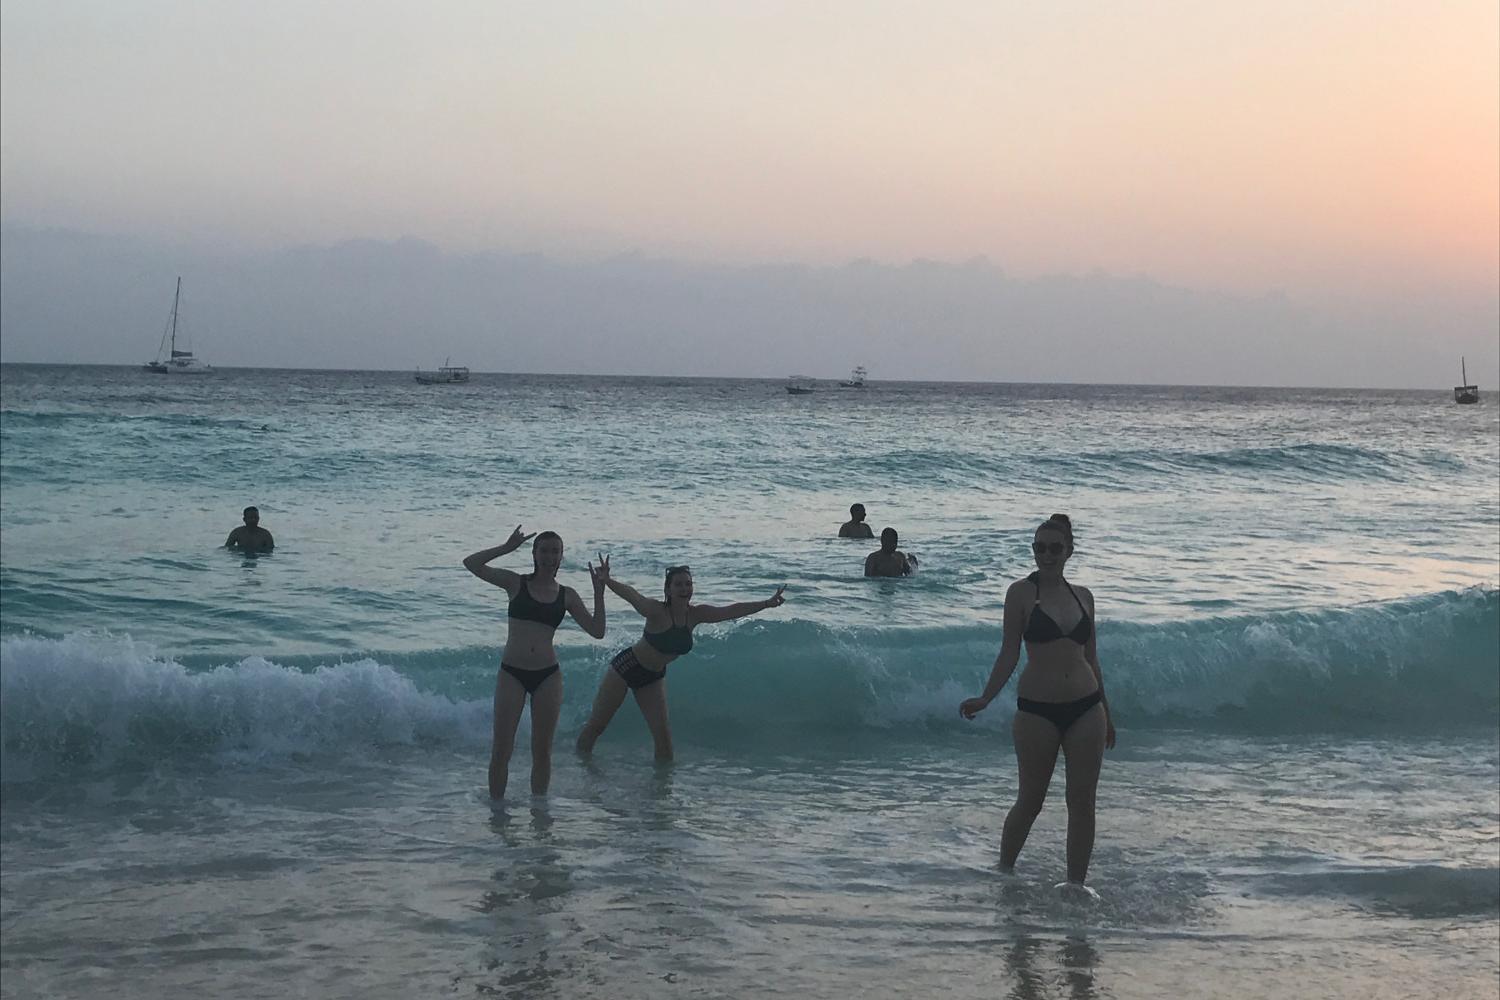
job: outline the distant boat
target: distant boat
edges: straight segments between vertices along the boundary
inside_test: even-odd
[[[786,388],[787,393],[794,395],[803,395],[813,393],[816,388],[816,383],[813,378],[803,375],[793,375],[788,377]]]
[[[177,346],[181,280],[180,275],[177,279],[173,305],[168,326],[164,331],[156,358],[142,366],[144,370],[162,374],[209,374],[213,367],[197,359],[190,348],[179,350]]]
[[[1455,402],[1459,404],[1477,404],[1479,400],[1479,390],[1477,385],[1467,384],[1467,380],[1465,359],[1461,357],[1461,373],[1464,384],[1454,387]]]
[[[853,368],[849,379],[840,382],[841,387],[852,388],[866,388],[867,369],[861,365]]]
[[[445,359],[445,364],[434,371],[424,371],[419,368],[414,375],[416,381],[423,384],[449,384],[468,383],[470,375],[469,367],[463,366],[454,366],[450,364],[451,359]]]

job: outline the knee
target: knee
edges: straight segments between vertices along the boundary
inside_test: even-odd
[[[1081,814],[1092,815],[1096,805],[1096,796],[1094,787],[1083,790],[1071,790],[1067,792],[1066,797],[1067,807],[1070,814]]]
[[[1013,814],[1028,821],[1034,821],[1039,815],[1042,810],[1045,800],[1045,793],[1038,796],[1025,796],[1019,797],[1012,809]]]

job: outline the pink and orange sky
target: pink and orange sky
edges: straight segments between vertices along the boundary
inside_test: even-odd
[[[703,264],[988,259],[1014,277],[1101,271],[1238,294],[1285,292],[1309,300],[1377,304],[1405,296],[1495,301],[1500,260],[1500,15],[1493,0],[1215,3],[826,2],[452,3],[163,0],[123,5],[106,0],[8,0],[0,12],[0,217],[7,226],[54,227],[249,248],[413,236],[455,253],[533,251],[579,259],[633,250]]]

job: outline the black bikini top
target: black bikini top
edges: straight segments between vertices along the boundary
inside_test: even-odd
[[[561,624],[565,611],[565,596],[566,588],[559,584],[557,597],[553,601],[543,604],[531,596],[527,583],[528,576],[522,576],[515,596],[511,598],[508,607],[508,618],[537,622],[555,629]]]
[[[1033,572],[1026,578],[1037,586],[1037,600],[1033,607],[1022,638],[1027,642],[1044,643],[1064,639],[1069,639],[1080,645],[1086,645],[1092,635],[1092,624],[1087,610],[1069,583],[1064,582],[1083,613],[1082,617],[1070,632],[1064,633],[1060,627],[1040,605],[1040,587],[1037,573]]]
[[[692,626],[685,624],[680,626],[675,625],[661,632],[643,632],[643,639],[657,651],[667,655],[684,655],[692,650],[693,645]]]

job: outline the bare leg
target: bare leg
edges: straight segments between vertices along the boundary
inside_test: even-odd
[[[1082,884],[1086,878],[1095,836],[1096,790],[1102,764],[1106,731],[1105,712],[1102,705],[1097,705],[1071,725],[1061,741],[1066,761],[1066,795],[1068,818],[1066,843],[1068,881]]]
[[[613,668],[606,668],[593,704],[590,717],[577,737],[576,748],[580,754],[591,754],[596,741],[601,736],[623,701],[629,689],[625,682]]]
[[[532,737],[531,741],[532,757],[531,790],[533,795],[546,794],[550,783],[552,746],[563,700],[563,687],[561,671],[557,671],[544,681],[531,696]]]
[[[492,798],[499,799],[504,797],[508,780],[508,767],[513,751],[514,741],[520,718],[525,706],[526,692],[518,680],[502,670],[498,673],[494,698],[494,716],[492,746],[488,777],[489,791]]]
[[[656,760],[661,761],[672,760],[673,748],[666,697],[666,680],[661,680],[645,687],[636,689],[634,693],[636,700],[653,738]]]
[[[1012,726],[1013,738],[1018,764],[1018,788],[1016,801],[1006,817],[1001,838],[1001,866],[1008,871],[1013,868],[1044,802],[1056,760],[1060,739],[1055,725],[1042,717],[1017,710]]]

